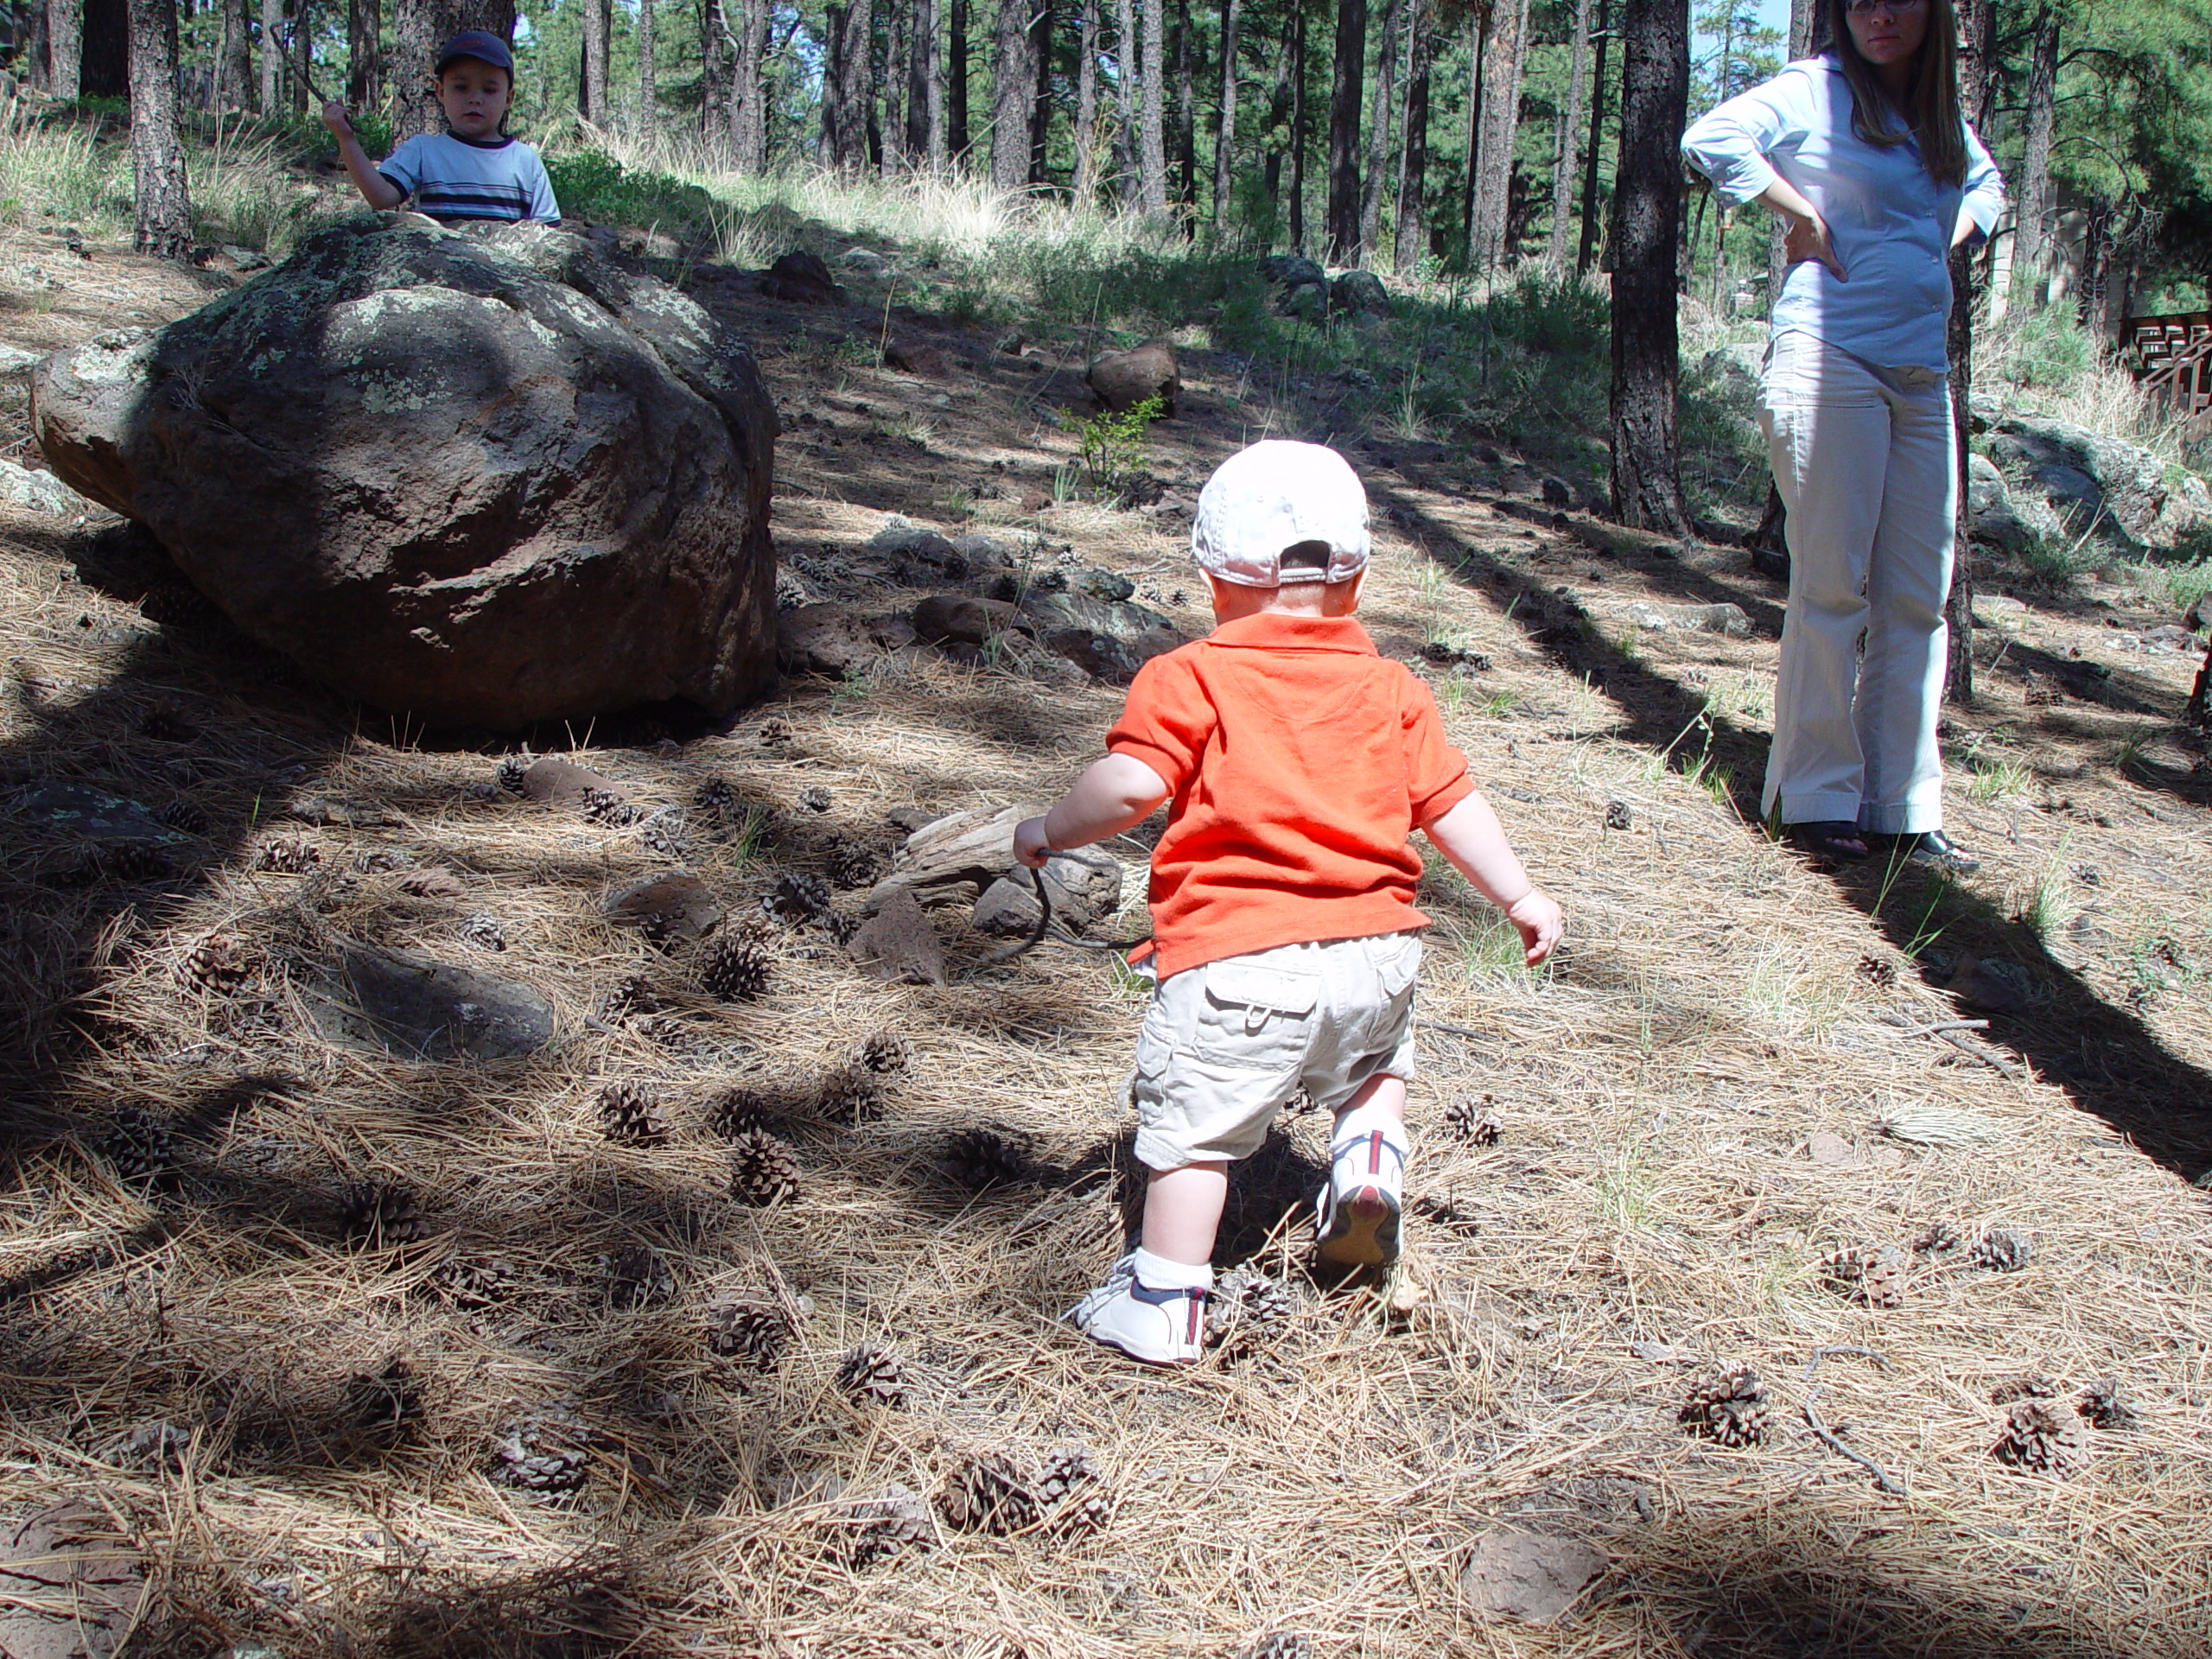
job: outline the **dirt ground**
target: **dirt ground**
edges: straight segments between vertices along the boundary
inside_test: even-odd
[[[783,414],[774,528],[785,563],[821,592],[886,609],[914,598],[855,574],[884,514],[998,537],[1044,568],[1104,567],[1195,633],[1187,511],[1208,469],[1251,436],[1334,436],[1366,478],[1380,537],[1366,624],[1434,683],[1449,728],[1570,930],[1560,960],[1529,975],[1478,898],[1433,860],[1408,1271],[1381,1290],[1323,1290],[1302,1268],[1325,1125],[1295,1114],[1239,1176],[1219,1262],[1277,1279],[1199,1368],[1162,1376],[1093,1351],[1058,1319],[1120,1249],[1129,1166],[1122,1084],[1142,990],[1107,954],[1056,944],[944,987],[884,987],[856,972],[825,925],[754,925],[771,969],[755,1001],[705,995],[696,950],[660,950],[604,916],[611,893],[682,867],[740,917],[788,874],[842,874],[898,842],[891,814],[1044,801],[1096,753],[1120,695],[918,655],[848,681],[802,680],[723,730],[604,721],[563,745],[665,816],[623,825],[529,803],[497,785],[499,754],[342,703],[231,632],[111,523],[0,512],[7,1103],[0,1141],[0,1650],[28,1638],[22,1522],[55,1506],[104,1535],[136,1652],[168,1655],[1408,1656],[2203,1656],[2212,1628],[2212,907],[2203,881],[2212,795],[2202,742],[2177,724],[2197,658],[2158,646],[2139,595],[2092,582],[2062,597],[1985,584],[1977,706],[1949,717],[1949,827],[1986,861],[1972,877],[1808,867],[1756,828],[1782,593],[1732,548],[1664,545],[1544,505],[1511,461],[1337,430],[1339,388],[1200,352],[1146,456],[1160,499],[1125,512],[1054,495],[1084,343],[915,317],[855,276],[843,307],[776,306],[709,270],[692,288],[753,342]],[[557,1039],[527,1058],[411,1065],[326,1036],[316,995],[340,951],[367,943],[519,977],[552,1004]],[[201,303],[208,277],[17,235],[0,245],[0,341],[40,352]],[[175,868],[114,868],[39,839],[23,802],[63,783],[119,797],[177,830]],[[796,1187],[764,1206],[732,1195],[730,1134],[782,1141]],[[655,1092],[664,1135],[610,1140],[601,1099],[618,1084]],[[1631,607],[1740,606],[1747,634],[1640,625]],[[1128,902],[1102,934],[1141,926],[1145,830],[1117,843]],[[884,335],[942,348],[941,378],[875,367]],[[906,1043],[904,1071],[856,1073],[855,1047],[879,1033]],[[840,1385],[851,1350],[887,1346],[879,1395]],[[7,454],[28,447],[24,379],[0,380]],[[1695,1433],[1685,1407],[1713,1396],[1747,1434]],[[1515,1535],[1553,1574],[1509,1570]],[[949,936],[957,964],[995,942]]]

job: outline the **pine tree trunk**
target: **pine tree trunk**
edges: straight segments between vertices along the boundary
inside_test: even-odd
[[[823,111],[824,160],[828,166],[855,172],[868,164],[869,62],[873,29],[872,0],[851,0],[849,5],[829,8],[825,27],[827,47]]]
[[[2024,149],[2017,203],[2018,230],[2013,266],[2014,289],[2024,289],[2037,309],[2049,304],[2050,283],[2049,251],[2052,213],[2050,158],[2059,50],[2059,20],[2055,4],[2044,0],[2035,14],[2030,76],[2027,81]]]
[[[275,114],[280,110],[283,94],[283,0],[259,0],[260,28],[258,74],[258,109],[264,115]]]
[[[947,153],[953,163],[964,165],[971,146],[969,98],[969,0],[948,0],[948,32],[944,99]]]
[[[349,108],[359,110],[372,109],[382,99],[379,54],[381,29],[380,0],[347,0],[348,68],[345,97]],[[226,22],[229,12],[235,0],[225,0]]]
[[[586,123],[604,124],[607,118],[607,45],[605,16],[597,0],[581,0],[581,67],[577,114]]]
[[[1478,270],[1496,269],[1505,258],[1515,139],[1517,130],[1529,0],[1492,0],[1491,28],[1484,63],[1477,193],[1471,243],[1472,263]]]
[[[1288,228],[1293,250],[1303,256],[1307,251],[1305,216],[1308,146],[1307,71],[1307,15],[1302,0],[1293,0],[1294,17],[1292,62],[1292,169]]]
[[[1369,114],[1358,228],[1363,256],[1372,260],[1381,254],[1382,200],[1388,186],[1394,97],[1399,83],[1397,64],[1399,44],[1405,21],[1405,0],[1388,0],[1382,23],[1382,37],[1378,47],[1371,107]]]
[[[130,90],[129,17],[124,0],[84,0],[79,11],[79,79],[81,95],[89,98],[128,98]]]
[[[1193,226],[1196,201],[1196,118],[1197,50],[1187,0],[1176,0],[1172,31],[1173,40],[1169,54],[1174,95],[1173,148],[1174,200],[1185,210],[1181,216],[1186,232]]]
[[[1686,120],[1689,63],[1688,0],[1624,0],[1623,10],[1624,74],[1617,181],[1617,238],[1612,266],[1611,490],[1615,517],[1624,524],[1675,537],[1689,529],[1681,487],[1676,422],[1679,351],[1675,288],[1681,170],[1677,147]]]
[[[391,13],[391,49],[385,73],[394,143],[432,129],[432,105],[427,92],[437,42],[432,38],[435,22],[431,0],[393,0]],[[270,0],[264,0],[264,87],[269,70],[267,10]]]
[[[1552,188],[1553,212],[1550,239],[1547,255],[1548,266],[1554,276],[1563,273],[1566,261],[1568,226],[1573,207],[1573,192],[1587,71],[1593,0],[1577,0],[1570,59],[1568,94],[1557,136]]]
[[[904,168],[907,163],[906,140],[906,64],[909,54],[911,9],[900,0],[891,0],[887,34],[880,44],[881,114],[883,141],[879,162],[882,175],[888,178]]]
[[[1601,152],[1607,106],[1607,61],[1611,35],[1611,0],[1599,0],[1597,27],[1590,88],[1590,120],[1584,158],[1584,175],[1576,267],[1578,276],[1587,276],[1596,256],[1599,208]]]
[[[1325,213],[1325,261],[1333,264],[1357,265],[1360,261],[1359,142],[1365,62],[1366,0],[1337,0],[1332,84],[1327,137],[1327,194]]]
[[[1078,19],[1078,41],[1073,143],[1072,198],[1078,209],[1093,205],[1097,193],[1097,63],[1102,22],[1099,0],[1081,0]]]
[[[638,129],[648,137],[657,130],[658,124],[657,41],[655,0],[639,0],[636,27],[638,61]],[[829,101],[826,84],[823,104],[826,115]]]
[[[1293,104],[1291,76],[1298,6],[1285,6],[1283,32],[1275,61],[1275,75],[1269,92],[1267,145],[1262,168],[1262,188],[1271,220],[1269,240],[1272,245],[1274,226],[1284,223],[1281,200],[1282,164],[1288,149]]]
[[[1489,11],[1478,7],[1470,11],[1465,24],[1469,70],[1466,133],[1460,202],[1460,244],[1463,260],[1471,270],[1473,266],[1476,203],[1478,192],[1480,143],[1484,86],[1483,60],[1487,42]]]
[[[48,89],[54,97],[71,100],[80,95],[82,0],[46,0]]]
[[[128,26],[131,84],[130,133],[135,188],[137,251],[165,259],[184,259],[193,245],[193,220],[184,158],[177,126],[176,81],[178,25],[175,0],[130,0]]]
[[[1142,211],[1150,217],[1165,217],[1167,207],[1167,180],[1165,143],[1164,0],[1138,0],[1142,51],[1139,118],[1140,201]]]
[[[767,157],[766,86],[766,55],[770,20],[768,0],[739,0],[735,46],[732,54],[733,73],[731,118],[733,158],[740,170],[756,173],[765,168]]]
[[[701,107],[701,131],[709,155],[721,153],[727,145],[729,118],[729,37],[723,0],[704,0],[702,46]]]
[[[1124,203],[1133,203],[1141,199],[1136,105],[1141,60],[1133,0],[1116,0],[1116,52],[1118,129],[1116,145],[1117,188]]]
[[[1030,113],[1028,183],[1034,188],[1048,183],[1046,168],[1051,119],[1053,109],[1052,73],[1054,41],[1058,27],[1055,0],[1038,0],[1038,10],[1031,25],[1031,52],[1035,73]]]
[[[907,149],[918,164],[942,172],[946,158],[944,65],[938,0],[914,0],[908,67]]]
[[[1973,263],[1970,248],[1961,246],[1949,259],[1953,293],[1948,335],[1956,465],[1954,575],[1944,610],[1949,627],[1945,701],[1959,707],[1971,707],[1974,699],[1973,642],[1973,576],[1967,492],[1967,465],[1973,345]],[[1995,79],[1994,0],[1957,0],[1959,103],[1963,117],[1978,132],[1987,130]]]
[[[1242,0],[1220,0],[1219,33],[1221,53],[1218,106],[1216,124],[1212,204],[1217,238],[1227,232],[1233,207],[1234,162],[1239,82],[1238,73]]]
[[[304,116],[308,109],[312,69],[313,35],[305,0],[292,0],[287,29],[289,105],[295,116]]]
[[[1023,190],[1029,178],[1036,70],[1033,52],[1030,0],[1000,0],[995,31],[991,179],[995,186],[1005,190]]]
[[[1408,58],[1406,101],[1395,221],[1394,268],[1402,276],[1418,270],[1426,238],[1426,181],[1433,55],[1433,34],[1424,0],[1414,0],[1408,22]]]

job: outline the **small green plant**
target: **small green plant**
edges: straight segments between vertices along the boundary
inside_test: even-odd
[[[1993,753],[1977,744],[1964,758],[1969,777],[1967,787],[1970,798],[1985,803],[1999,803],[2025,793],[2033,782],[2033,769],[2024,758]]]
[[[2049,949],[2071,918],[2070,891],[2070,868],[2068,859],[2071,834],[2063,831],[2051,856],[2039,874],[2021,911],[2021,922]]]
[[[1150,423],[1162,416],[1165,405],[1156,394],[1119,413],[1109,410],[1084,418],[1063,409],[1056,416],[1060,427],[1076,436],[1078,446],[1077,468],[1097,500],[1116,505],[1123,504],[1141,466]]]

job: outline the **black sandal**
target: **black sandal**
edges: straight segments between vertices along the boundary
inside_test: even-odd
[[[1914,865],[1948,874],[1971,874],[1980,868],[1980,859],[1948,838],[1942,830],[1871,837],[1881,842],[1891,861],[1900,860]]]
[[[1782,837],[1792,848],[1810,856],[1845,862],[1864,861],[1870,855],[1866,835],[1850,821],[1807,821],[1783,825]]]

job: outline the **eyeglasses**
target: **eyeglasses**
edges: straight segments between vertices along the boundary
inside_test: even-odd
[[[1885,11],[1893,16],[1922,9],[1928,0],[1847,0],[1847,10],[1852,16],[1867,17],[1878,10]]]

